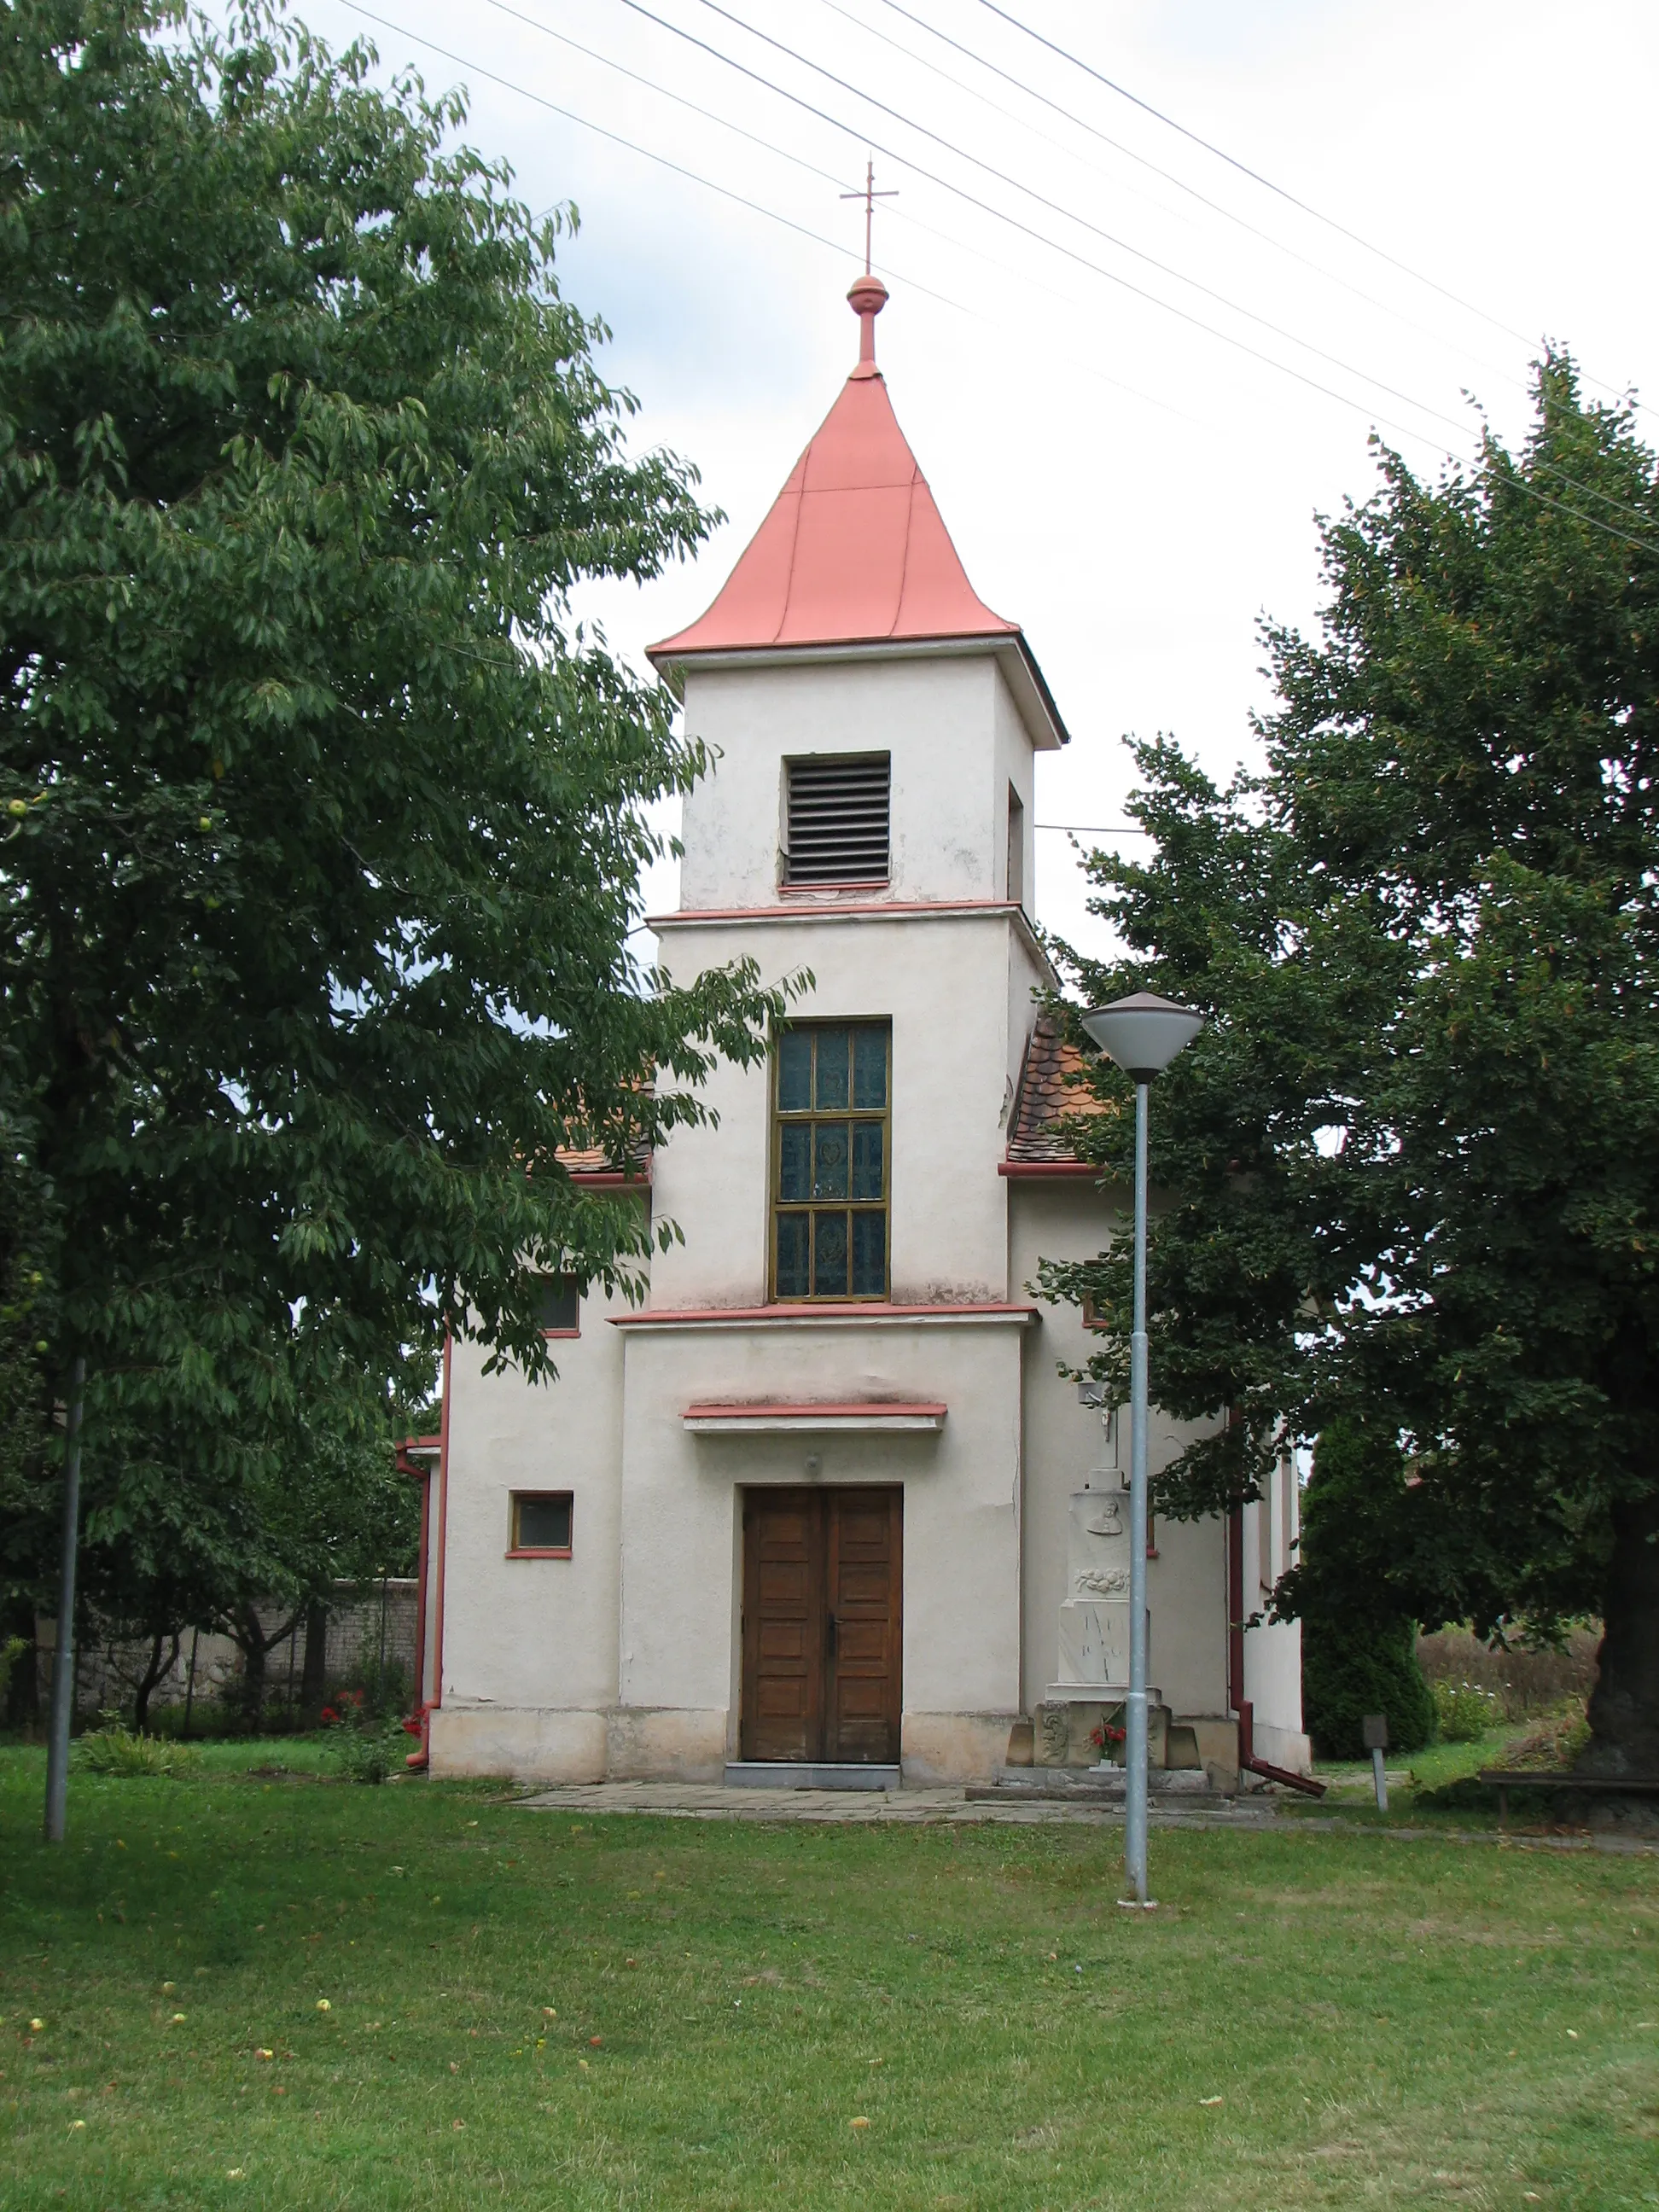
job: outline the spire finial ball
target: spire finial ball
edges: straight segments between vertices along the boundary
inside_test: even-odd
[[[874,321],[890,296],[880,279],[867,271],[859,276],[847,295],[849,304],[860,319],[860,360],[854,376],[871,377],[878,374],[875,365]]]

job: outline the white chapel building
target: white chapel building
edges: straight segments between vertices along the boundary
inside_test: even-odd
[[[764,1070],[723,1066],[707,1087],[719,1126],[680,1131],[642,1168],[574,1163],[678,1224],[684,1240],[653,1256],[643,1306],[550,1279],[546,1314],[560,1374],[550,1386],[484,1372],[481,1346],[449,1347],[442,1435],[405,1449],[427,1482],[418,1672],[431,1771],[582,1782],[624,1778],[927,1784],[992,1781],[1009,1769],[1092,1765],[1127,1686],[1127,1432],[1060,1374],[1091,1349],[1082,1315],[1033,1297],[1039,1259],[1091,1255],[1120,1228],[1126,1199],[1068,1155],[1057,1123],[1082,1102],[1066,1083],[1075,1064],[1033,999],[1054,981],[1032,926],[1034,758],[1067,742],[1059,711],[1022,632],[976,598],[897,421],[873,352],[882,284],[866,276],[848,295],[861,323],[860,359],[712,606],[650,653],[718,764],[684,802],[680,908],[655,921],[665,966],[684,975],[745,953],[770,977],[807,969],[816,980]],[[1289,1468],[1270,1496],[1226,1522],[1154,1524],[1149,1572],[1154,1761],[1235,1786],[1241,1765],[1307,1771],[1295,1627],[1249,1626],[1294,1541],[1297,1488]],[[1153,1413],[1153,1469],[1185,1440]]]

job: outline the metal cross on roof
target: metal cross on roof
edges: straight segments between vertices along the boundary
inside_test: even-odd
[[[897,187],[878,191],[873,184],[873,158],[868,156],[866,165],[866,184],[861,191],[841,194],[842,200],[863,200],[866,204],[866,256],[865,272],[867,276],[872,270],[872,249],[873,202],[876,198],[898,197]]]

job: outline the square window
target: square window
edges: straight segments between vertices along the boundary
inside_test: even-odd
[[[513,1492],[511,1498],[511,1552],[517,1553],[546,1553],[569,1557],[572,1548],[573,1493],[566,1492]]]
[[[547,1334],[579,1334],[580,1285],[575,1276],[569,1274],[549,1274],[538,1278],[538,1308],[540,1328]]]

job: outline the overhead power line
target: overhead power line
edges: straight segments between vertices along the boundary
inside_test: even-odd
[[[842,179],[791,150],[733,123],[728,118],[598,50],[573,39],[567,34],[509,4],[509,0],[487,0],[487,3],[501,13],[555,41],[567,46],[651,91],[660,97],[728,131],[747,142],[809,175],[834,185],[842,198],[849,196],[842,190]],[[1197,418],[1124,380],[1109,374],[1090,363],[1073,360],[1071,365],[1111,388],[1141,400],[1144,404],[1182,420],[1196,423]],[[1024,274],[984,253],[982,250],[902,210],[893,210],[888,213],[962,251],[973,254],[1007,274]],[[915,279],[905,275],[902,281],[958,313],[991,324],[995,319],[919,283]],[[618,140],[649,158],[658,158],[650,149],[637,147],[632,141]],[[1066,295],[1043,285],[1052,297],[1073,305]],[[446,58],[457,59],[463,67],[477,67],[452,54]],[[830,246],[834,241],[821,239],[819,242]],[[573,114],[573,120],[584,121]],[[707,185],[708,179],[697,179]],[[405,31],[404,35],[417,35]],[[375,18],[384,22],[389,19]]]
[[[805,112],[878,151],[976,209],[1108,282],[1328,398],[1369,416],[1370,420],[1454,459],[1457,457],[1421,432],[1394,422],[1369,407],[1285,362],[1139,285],[973,193],[874,137],[769,78],[645,6],[642,0],[619,0],[619,4],[649,21]],[[816,70],[817,66],[783,48],[791,57]],[[852,88],[855,98],[868,98]],[[1363,380],[1376,382],[1360,372]],[[908,119],[901,115],[896,119],[908,125]],[[779,42],[768,39],[767,43],[778,46]],[[712,6],[712,0],[703,0],[703,4]]]
[[[994,15],[1255,183],[1424,287],[1433,291],[1468,314],[1528,346],[1537,342],[1249,166],[1007,11],[994,0],[980,0],[980,4]],[[1592,378],[1603,389],[1625,398],[1619,387]]]
[[[487,3],[501,13],[544,36],[578,52],[651,91],[667,100],[711,122],[809,175],[834,185],[842,198],[850,197],[842,190],[842,179],[790,149],[781,147],[634,69],[510,5],[508,0],[487,0]],[[1195,422],[1198,419],[1122,380],[1106,374],[1090,363],[1073,361],[1072,365],[1105,385],[1141,400],[1144,404],[1186,421]],[[982,250],[902,210],[894,210],[888,212],[961,251],[974,254],[1007,274],[1024,274],[984,253]],[[989,323],[995,319],[919,283],[915,279],[905,275],[901,280],[957,313]],[[651,158],[657,158],[650,149],[636,147],[632,141],[617,141]],[[1064,303],[1072,303],[1068,295],[1054,290],[1052,287],[1041,287]],[[452,55],[464,67],[477,66]],[[831,246],[834,241],[820,239],[819,242]],[[573,114],[573,120],[584,121]],[[707,185],[708,179],[697,179]],[[858,198],[856,191],[849,196]]]
[[[720,4],[720,0],[698,0],[698,4],[775,51],[994,179],[1135,259],[1341,372],[1355,376],[1390,397],[1461,431],[1464,425],[1431,404],[1416,399],[1365,369],[1340,358],[1150,253],[1058,201],[1050,198],[1014,176],[860,88]],[[946,190],[956,191],[1000,220],[1013,222],[1014,218],[895,152],[890,157],[901,160]],[[1126,284],[1128,281],[1081,256],[1073,256],[1110,281]],[[1049,237],[1023,224],[1018,226],[1056,251],[1068,251]],[[1198,325],[1238,345],[1243,343],[1200,321]],[[1156,301],[1170,313],[1183,313],[1169,301]],[[634,0],[623,0],[624,4],[648,13]],[[1156,300],[1156,295],[1142,293],[1141,296]]]
[[[452,62],[465,70],[525,99],[625,149],[793,232],[845,258],[845,242],[832,240],[770,207],[713,180],[657,151],[610,129],[458,52],[362,4],[362,0],[341,0],[341,4],[357,14]],[[957,313],[996,328],[1000,319],[956,300],[884,261],[884,271],[913,291]],[[1085,362],[1073,361],[1070,365],[1097,381],[1152,407],[1191,422],[1197,419],[1149,393]],[[738,135],[835,184],[838,179],[745,131]],[[629,70],[623,71],[640,82],[716,121],[723,119]],[[499,0],[491,0],[510,15],[519,13]],[[545,28],[527,17],[519,17],[534,28]],[[933,232],[933,226],[920,223],[916,227]],[[1419,439],[1435,449],[1432,441]],[[1006,266],[993,262],[992,266]]]
[[[1257,239],[1279,253],[1413,331],[1451,350],[1462,352],[1479,368],[1514,385],[1522,383],[1511,372],[1470,354],[1457,341],[1423,324],[1301,252],[1108,132],[895,0],[880,0],[880,3],[983,70],[1170,185],[1218,216]],[[891,40],[869,24],[860,24],[866,31],[976,99],[987,98],[913,50]],[[851,21],[861,21],[835,0],[819,2]],[[1021,122],[1010,110],[988,101],[996,112]],[[1040,133],[1050,145],[1061,143]]]
[[[535,104],[692,182],[701,185],[724,198],[782,225],[794,233],[840,254],[844,249],[841,244],[763,204],[703,176],[685,165],[594,122],[576,111],[550,100],[512,79],[508,79],[453,51],[362,4],[362,0],[343,0],[343,3],[354,12],[421,45],[473,73],[532,100]],[[1048,239],[1042,233],[995,208],[892,149],[877,143],[877,150],[911,168],[915,172],[994,216],[1096,274],[1216,337],[1228,344],[1345,406],[1370,416],[1371,420],[1415,441],[1424,443],[1449,459],[1457,459],[1459,456],[1421,433],[1392,422],[1357,401],[1284,362],[1279,362],[1243,341],[1206,323],[1170,302],[1159,300],[1158,296],[1055,240]],[[792,93],[688,32],[659,16],[641,4],[641,0],[621,0],[621,4],[672,33],[737,71],[836,129],[865,143],[868,136],[796,94]],[[1634,539],[1608,525],[1538,490],[1537,487],[1522,477],[1516,479],[1521,489],[1539,503],[1569,514],[1589,526],[1642,550],[1655,550],[1655,541]],[[922,295],[931,298],[953,311],[990,324],[995,319],[941,293],[925,283],[904,275],[889,264],[889,273]],[[1086,364],[1079,364],[1087,374],[1146,403],[1159,406],[1166,405],[1137,389]],[[577,44],[503,3],[501,0],[493,0],[493,4],[501,5],[501,11],[571,46]],[[798,161],[798,158],[740,128],[738,134],[787,160]],[[673,93],[665,95],[710,119],[724,123],[724,119]],[[635,71],[623,69],[623,73],[659,92],[665,90]],[[1420,403],[1407,401],[1457,428],[1452,419]],[[799,163],[812,173],[832,182],[838,181],[811,163]],[[594,53],[592,49],[580,48],[594,58],[606,61],[607,58]],[[865,97],[852,87],[845,87],[857,97]],[[715,7],[714,12],[724,15],[727,12]],[[713,0],[703,0],[703,4],[713,7]],[[743,27],[739,18],[728,18]],[[1606,498],[1605,495],[1594,492],[1591,495]],[[777,40],[766,41],[776,46]]]
[[[507,3],[508,0],[487,0],[487,3],[505,15],[700,116],[751,143],[841,190],[845,179],[760,137],[728,118],[665,87],[623,63]]]
[[[1466,429],[1462,422],[1273,324],[1051,200],[750,23],[714,0],[698,0],[698,4],[788,58],[1025,196],[1318,358],[1458,432]],[[1124,277],[890,147],[871,141],[878,151],[1084,268],[1343,405],[1352,407],[1403,435],[1421,436],[1328,386]],[[855,137],[866,135],[646,7],[641,0],[619,0],[628,8],[811,114]],[[1534,498],[1641,550],[1652,550],[1656,541],[1633,538],[1613,526],[1528,487]],[[1647,527],[1650,518],[1595,488],[1583,485],[1555,465],[1540,460],[1536,465],[1573,490],[1636,516]]]

